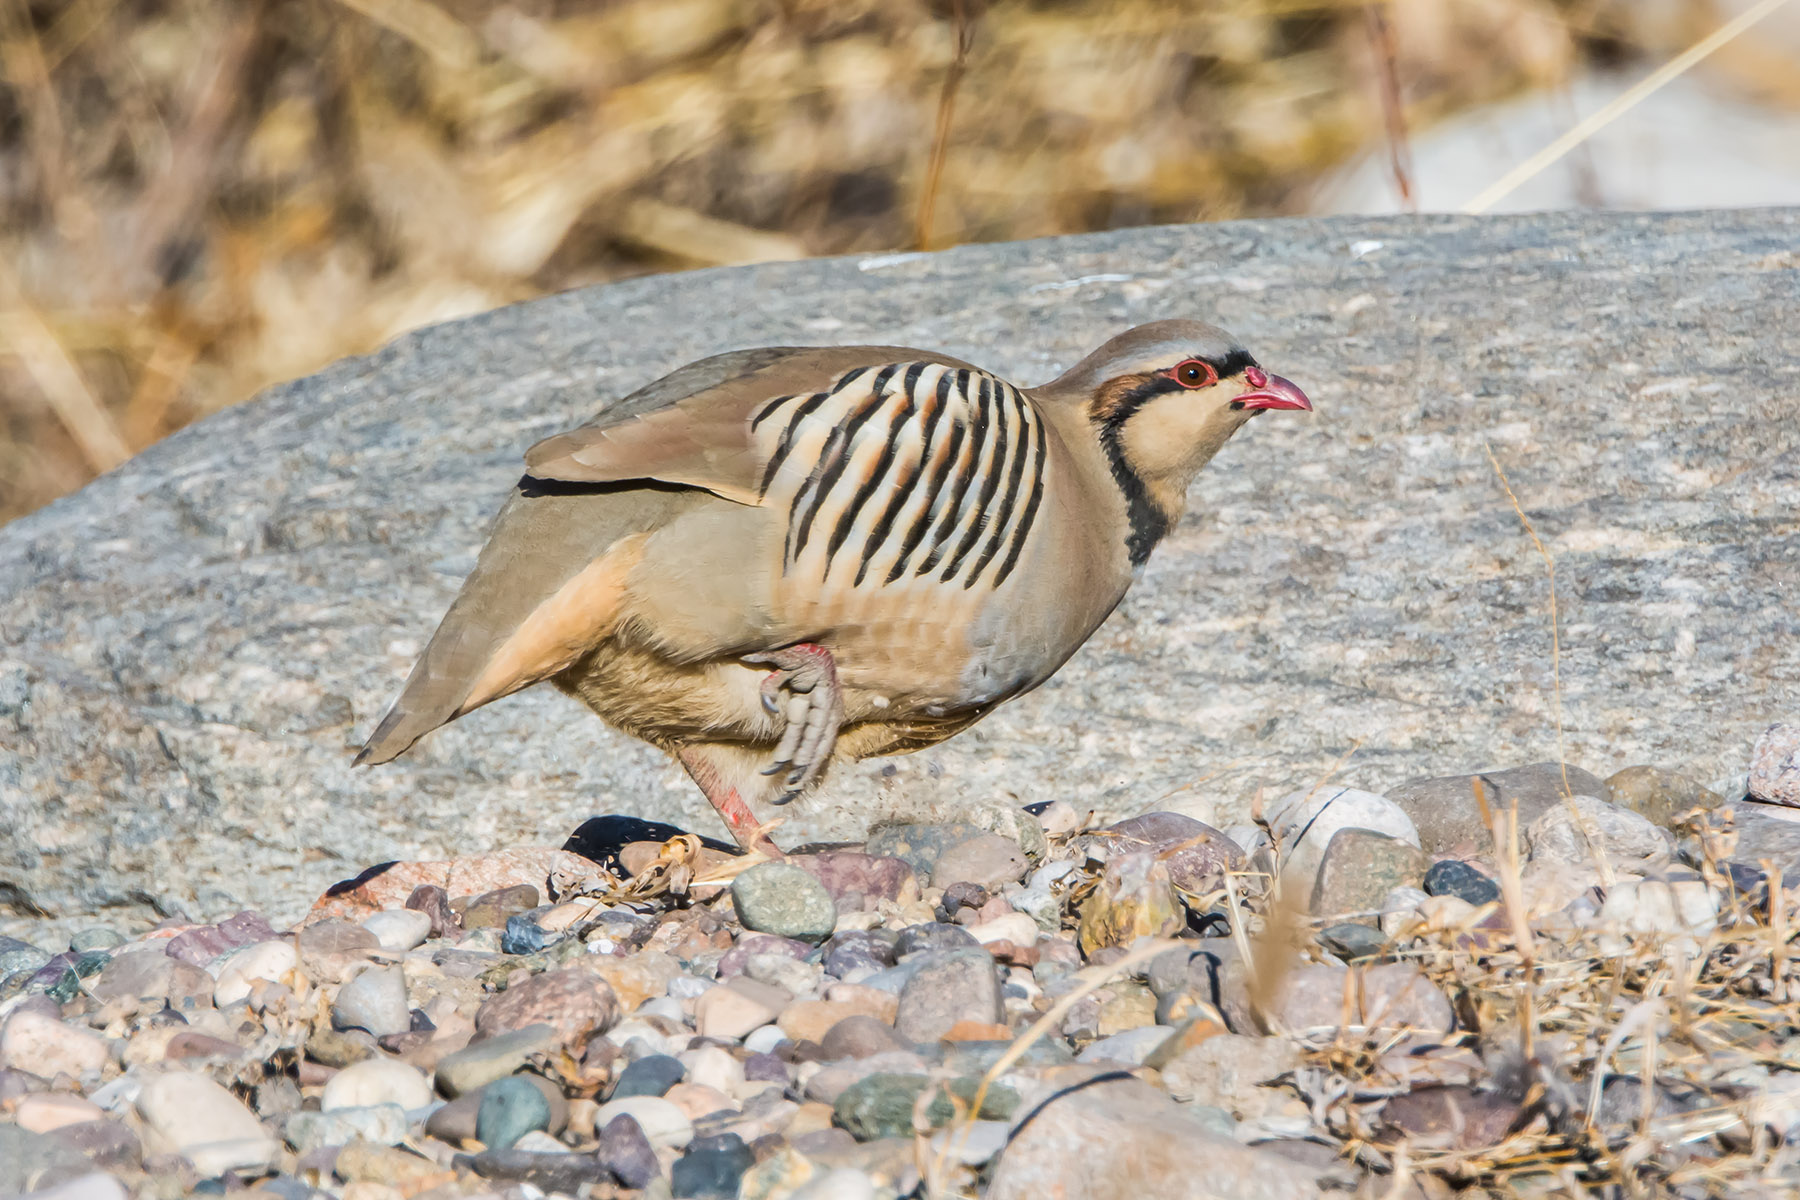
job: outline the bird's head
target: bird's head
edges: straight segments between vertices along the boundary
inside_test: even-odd
[[[1139,326],[1106,342],[1065,374],[1036,392],[1043,399],[1081,407],[1133,512],[1132,560],[1141,562],[1155,541],[1181,516],[1189,482],[1236,431],[1263,410],[1312,410],[1311,402],[1294,383],[1266,371],[1227,331],[1198,321],[1166,320]]]

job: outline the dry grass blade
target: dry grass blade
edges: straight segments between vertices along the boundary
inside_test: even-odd
[[[1784,6],[1789,0],[1762,0],[1671,60],[1490,185],[1464,206],[1462,212],[1472,215],[1484,213],[1505,197],[1651,95]]]
[[[942,178],[954,110],[956,93],[965,72],[969,53],[973,45],[974,25],[966,6],[976,0],[952,0],[956,48],[941,89],[928,168],[920,199],[915,231],[915,245],[918,250],[930,249],[936,201]]]
[[[1418,212],[1418,200],[1412,180],[1411,156],[1397,61],[1398,56],[1393,31],[1382,2],[1366,6],[1366,21],[1375,55],[1379,79],[1379,89],[1387,139],[1390,167],[1402,204],[1411,212]]]
[[[78,367],[37,312],[20,295],[9,265],[0,261],[0,345],[10,346],[65,429],[78,445],[88,463],[96,473],[108,470],[129,458],[130,450],[108,410],[98,401]]]
[[[338,0],[343,6],[362,15],[420,47],[447,67],[461,71],[475,65],[481,54],[481,42],[462,22],[427,0]]]

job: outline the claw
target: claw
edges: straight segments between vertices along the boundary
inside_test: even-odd
[[[783,775],[783,793],[773,801],[779,805],[793,800],[818,778],[830,760],[845,713],[834,664],[828,650],[808,643],[782,650],[745,656],[744,662],[769,664],[775,668],[760,684],[760,698],[765,711],[785,718],[782,733],[771,764],[762,770],[763,776]],[[784,693],[787,697],[785,706],[779,698]]]

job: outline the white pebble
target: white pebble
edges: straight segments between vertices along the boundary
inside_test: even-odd
[[[678,1150],[685,1147],[694,1137],[692,1121],[671,1101],[655,1096],[632,1096],[609,1101],[599,1107],[595,1115],[595,1130],[603,1130],[615,1116],[629,1115],[639,1124],[647,1138],[654,1146]]]
[[[371,1107],[386,1104],[396,1105],[405,1110],[417,1109],[431,1103],[433,1096],[431,1085],[423,1073],[407,1063],[383,1057],[371,1057],[342,1069],[326,1083],[321,1098],[321,1109],[328,1112],[338,1109]]]
[[[211,1178],[236,1169],[271,1169],[282,1148],[261,1123],[233,1094],[209,1077],[191,1072],[168,1072],[146,1082],[138,1099],[138,1112],[153,1134],[170,1150],[188,1159],[203,1177]]]
[[[432,921],[425,912],[409,909],[379,911],[365,919],[361,925],[375,935],[383,949],[395,952],[406,952],[418,947],[429,937]]]
[[[216,980],[213,999],[216,1006],[222,1008],[247,998],[255,982],[262,981],[278,981],[297,964],[295,947],[291,941],[271,940],[250,945],[231,952],[208,966]]]
[[[60,1073],[76,1079],[100,1073],[111,1057],[107,1041],[90,1030],[29,1009],[20,1009],[7,1018],[0,1030],[0,1066],[16,1068],[50,1080]]]
[[[778,1025],[768,1024],[753,1030],[743,1038],[742,1045],[752,1053],[759,1054],[770,1053],[784,1041],[789,1040]]]

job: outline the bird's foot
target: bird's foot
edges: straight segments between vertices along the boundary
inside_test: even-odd
[[[844,706],[834,658],[828,649],[812,643],[801,643],[784,649],[746,656],[745,662],[771,665],[775,668],[761,685],[762,704],[772,714],[784,716],[785,724],[774,762],[762,772],[767,776],[785,773],[784,790],[773,802],[789,803],[818,777],[831,757],[844,717]]]

